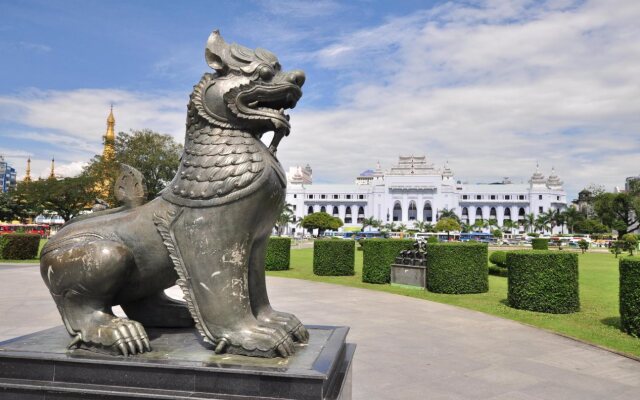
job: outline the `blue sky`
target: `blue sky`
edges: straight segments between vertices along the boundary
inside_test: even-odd
[[[118,131],[147,128],[170,134],[182,142],[187,98],[193,86],[207,69],[203,55],[204,44],[211,30],[219,28],[226,40],[252,47],[266,47],[278,55],[284,67],[304,69],[307,75],[303,98],[292,114],[292,133],[281,146],[279,155],[285,167],[310,162],[317,182],[350,182],[357,173],[380,162],[388,168],[399,154],[425,154],[438,166],[448,161],[459,180],[492,182],[508,175],[516,182],[528,180],[538,160],[546,175],[554,165],[572,195],[589,183],[602,183],[609,189],[624,183],[624,177],[639,174],[640,131],[640,3],[634,0],[580,1],[475,0],[460,2],[424,1],[189,1],[0,1],[0,152],[24,174],[25,157],[32,156],[34,173],[45,175],[49,159],[55,155],[61,175],[72,175],[100,149],[110,102],[114,103]]]

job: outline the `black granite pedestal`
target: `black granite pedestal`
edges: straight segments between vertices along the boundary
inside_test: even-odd
[[[345,343],[348,327],[309,326],[310,342],[304,345],[297,344],[296,354],[288,359],[279,358],[269,359],[229,355],[217,355],[207,348],[193,329],[148,329],[153,352],[127,357],[108,356],[83,350],[66,351],[69,336],[63,327],[53,328],[0,343],[0,399],[57,399],[302,399],[306,400],[337,399],[344,400],[351,399],[351,365],[356,345]]]
[[[424,289],[426,288],[426,266],[422,265],[391,264],[391,284],[399,286],[409,286]]]

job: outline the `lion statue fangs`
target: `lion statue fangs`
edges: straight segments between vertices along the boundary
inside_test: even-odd
[[[308,342],[308,331],[295,316],[273,310],[266,292],[264,262],[269,235],[284,200],[286,180],[281,166],[275,155],[279,141],[290,133],[289,116],[283,111],[294,107],[301,96],[305,77],[302,71],[283,71],[276,56],[264,49],[251,49],[225,42],[217,30],[207,40],[205,59],[215,73],[206,73],[195,87],[188,104],[184,153],[176,176],[158,197],[147,203],[142,200],[146,194],[142,174],[125,165],[116,185],[123,207],[95,212],[90,216],[70,221],[43,248],[40,263],[43,280],[49,289],[72,339],[69,346],[113,354],[129,355],[152,351],[145,327],[195,327],[216,352],[265,357],[288,357],[295,352],[294,342]],[[182,289],[185,301],[173,300],[163,293],[175,283]],[[275,131],[269,148],[259,139],[266,131]],[[110,308],[121,305],[128,318],[117,318]]]

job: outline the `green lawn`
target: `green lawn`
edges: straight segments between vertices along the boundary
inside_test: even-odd
[[[609,254],[588,253],[580,256],[580,284],[581,312],[567,315],[556,315],[532,312],[513,309],[506,305],[507,289],[507,278],[493,276],[489,276],[490,292],[482,294],[452,295],[437,294],[426,291],[383,285],[361,283],[362,259],[362,251],[356,251],[356,275],[352,277],[321,277],[313,275],[312,266],[313,249],[291,249],[291,270],[268,272],[268,275],[317,281],[376,290],[454,305],[521,322],[576,338],[624,353],[640,357],[640,340],[619,331],[618,290],[618,260]]]

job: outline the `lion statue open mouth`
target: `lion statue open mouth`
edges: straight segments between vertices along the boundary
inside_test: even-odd
[[[295,350],[294,342],[306,342],[309,334],[303,324],[293,315],[273,310],[267,296],[264,267],[267,242],[284,200],[286,184],[284,172],[275,155],[281,139],[289,134],[291,127],[285,110],[293,108],[301,97],[305,76],[302,71],[283,71],[275,55],[264,49],[250,49],[223,41],[218,31],[214,31],[206,44],[205,59],[215,73],[206,73],[195,87],[188,105],[184,154],[175,178],[156,199],[144,204],[144,183],[139,172],[125,165],[116,184],[116,194],[125,206],[95,213],[84,219],[71,220],[44,247],[41,257],[41,274],[55,301],[72,340],[70,346],[125,355],[151,351],[145,327],[186,327],[194,325],[215,351],[262,357],[291,356]],[[164,294],[164,290],[178,283],[186,301],[173,300]],[[129,318],[117,318],[110,308],[120,304]],[[268,130],[275,133],[268,148],[260,139]]]

